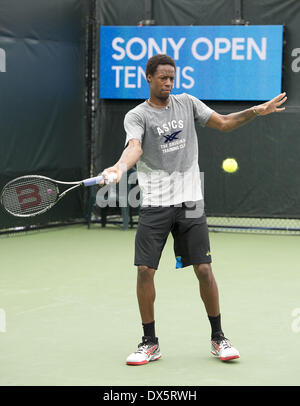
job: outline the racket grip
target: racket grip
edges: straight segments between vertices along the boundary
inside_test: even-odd
[[[86,186],[92,186],[101,183],[103,180],[103,176],[102,174],[95,177],[86,179],[83,181],[83,185]],[[108,175],[108,179],[104,182],[107,184],[113,183],[116,180],[117,176],[115,173],[109,173]]]
[[[83,180],[83,182],[82,182],[84,186],[89,187],[87,186],[92,186],[98,184],[103,181],[103,176],[101,175],[94,177]]]

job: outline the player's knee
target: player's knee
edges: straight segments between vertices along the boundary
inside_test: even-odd
[[[197,277],[200,282],[209,283],[211,282],[212,278],[212,272],[211,265],[208,263],[204,263],[202,264],[194,265],[194,269]]]
[[[155,269],[151,268],[150,268],[147,266],[140,265],[139,267],[138,265],[138,280],[143,283],[143,282],[147,282],[153,280]]]

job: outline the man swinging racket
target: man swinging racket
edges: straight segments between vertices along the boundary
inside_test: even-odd
[[[222,131],[232,131],[257,117],[284,110],[281,106],[287,99],[284,93],[267,102],[242,111],[226,115],[218,114],[196,98],[187,94],[170,95],[174,83],[176,67],[174,60],[167,55],[159,54],[148,59],[146,70],[146,76],[150,89],[150,98],[125,114],[124,125],[126,133],[126,146],[118,162],[112,167],[105,169],[104,174],[114,172],[117,176],[117,183],[121,178],[123,173],[137,163],[138,181],[143,196],[135,242],[135,264],[137,268],[137,295],[143,330],[142,342],[138,346],[137,350],[128,356],[126,361],[127,365],[141,365],[159,359],[161,355],[158,338],[156,336],[154,311],[155,291],[154,278],[166,240],[171,231],[174,240],[174,250],[178,268],[192,265],[200,287],[200,295],[205,307],[211,327],[211,353],[224,361],[240,358],[239,352],[225,336],[222,328],[217,284],[212,271],[208,228],[203,207],[203,200],[198,162],[198,147],[195,123]],[[191,201],[195,207],[191,208]]]

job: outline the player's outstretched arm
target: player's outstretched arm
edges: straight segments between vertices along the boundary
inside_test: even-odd
[[[111,172],[115,173],[117,177],[115,182],[119,182],[124,172],[128,171],[132,167],[137,163],[143,152],[142,150],[141,143],[138,139],[130,139],[127,146],[124,150],[119,160],[116,164],[111,167],[107,168],[103,171],[104,179],[106,174]]]
[[[286,107],[281,107],[283,103],[287,100],[286,93],[284,92],[275,97],[271,100],[266,102],[242,111],[226,115],[222,115],[218,113],[214,112],[211,116],[206,125],[211,128],[217,129],[221,131],[231,131],[238,128],[247,123],[251,121],[258,116],[264,116],[272,113],[284,111]]]

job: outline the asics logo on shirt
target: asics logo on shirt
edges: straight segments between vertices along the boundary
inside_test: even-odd
[[[172,120],[170,121],[165,123],[160,126],[157,126],[156,129],[158,133],[158,135],[162,135],[169,132],[173,130],[182,129],[184,128],[184,124],[183,120]]]
[[[178,140],[177,135],[181,132],[183,131],[181,130],[176,132],[175,132],[170,135],[164,135],[165,140],[164,143],[173,142],[171,141]]]

